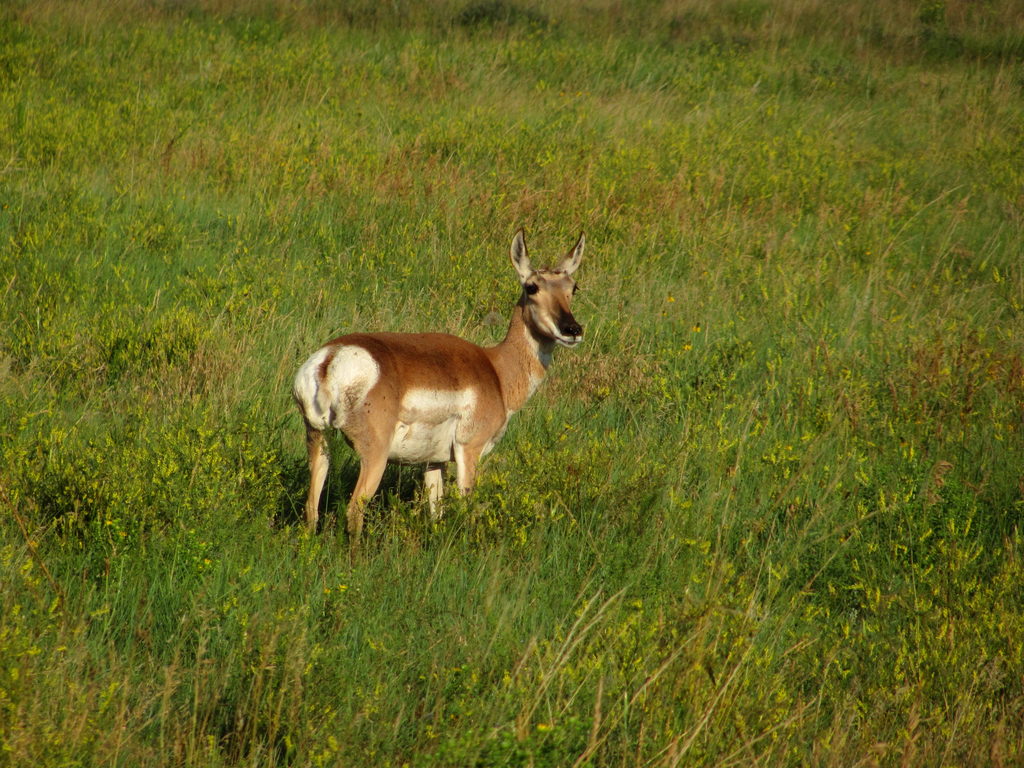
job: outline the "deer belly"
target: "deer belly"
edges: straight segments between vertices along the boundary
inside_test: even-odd
[[[392,436],[389,454],[390,460],[407,463],[446,462],[452,459],[454,445],[459,434],[471,420],[476,400],[475,393],[471,390],[442,391],[426,390],[411,390],[403,397],[398,421]]]

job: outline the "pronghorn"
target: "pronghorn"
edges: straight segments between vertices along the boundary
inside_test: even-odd
[[[504,340],[493,347],[481,347],[458,337],[437,333],[358,333],[341,336],[327,343],[306,360],[296,375],[292,392],[304,419],[310,472],[310,486],[305,506],[306,523],[312,531],[317,527],[319,501],[329,465],[325,432],[331,426],[341,430],[360,458],[360,472],[347,509],[347,528],[350,541],[357,544],[362,530],[364,504],[376,492],[388,461],[426,465],[424,479],[432,516],[439,516],[444,464],[456,461],[458,489],[464,494],[473,488],[479,460],[502,437],[511,416],[522,407],[543,379],[555,346],[573,347],[582,340],[583,330],[569,309],[576,287],[573,276],[580,264],[584,247],[583,234],[557,267],[535,269],[529,260],[522,228],[511,241],[510,256],[523,288]]]

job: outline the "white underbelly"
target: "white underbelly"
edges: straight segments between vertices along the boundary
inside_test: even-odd
[[[452,460],[458,420],[453,418],[439,424],[409,423],[400,421],[396,426],[392,439],[389,456],[389,460],[408,463],[446,462]]]
[[[407,463],[447,462],[453,459],[453,450],[460,433],[469,428],[476,405],[476,396],[473,390],[442,391],[430,390],[411,390],[403,397],[398,421],[393,433],[389,453],[389,460]]]

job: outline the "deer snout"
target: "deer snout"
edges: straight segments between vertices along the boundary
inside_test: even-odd
[[[559,326],[560,333],[566,337],[579,337],[583,335],[583,329],[575,319],[571,315],[566,318],[563,318]]]

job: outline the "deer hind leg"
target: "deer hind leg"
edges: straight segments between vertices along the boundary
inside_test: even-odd
[[[305,505],[305,520],[310,531],[316,531],[318,519],[318,506],[324,483],[328,473],[329,465],[329,457],[327,449],[327,442],[323,432],[306,423],[306,440],[310,473],[310,485]]]
[[[427,464],[424,474],[424,484],[429,503],[431,520],[439,520],[443,512],[440,503],[443,493],[444,464]]]
[[[366,502],[373,496],[380,484],[387,462],[387,453],[385,449],[376,451],[360,452],[360,472],[347,511],[347,529],[351,543],[357,546],[361,535],[363,524],[363,513]]]

